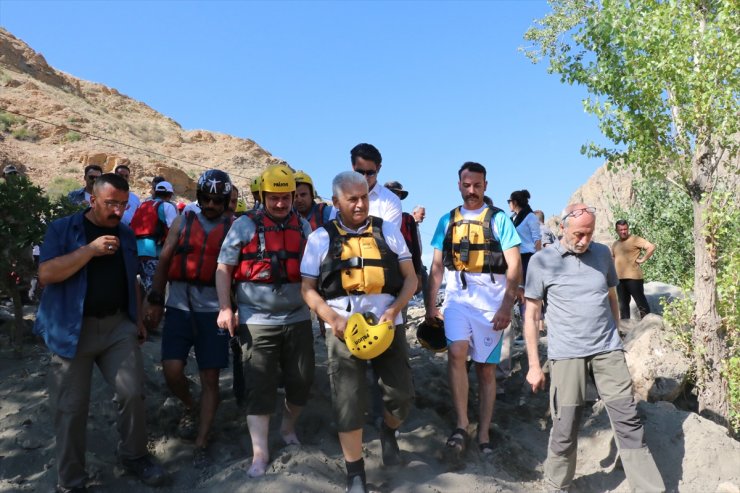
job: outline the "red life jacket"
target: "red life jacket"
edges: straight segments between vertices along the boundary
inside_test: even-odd
[[[324,226],[324,211],[327,205],[326,203],[320,202],[313,207],[306,219],[309,223],[311,227],[312,231],[314,231],[318,228]]]
[[[414,245],[413,244],[412,231],[411,233],[412,228],[416,228],[416,222],[413,216],[409,213],[403,212],[402,215],[401,227],[400,230],[410,251]]]
[[[223,217],[218,225],[207,234],[198,218],[197,213],[193,211],[185,212],[184,224],[180,231],[177,247],[171,260],[168,275],[168,281],[183,281],[195,284],[215,286],[215,274],[221,246],[233,222],[233,218]]]
[[[162,244],[168,233],[168,228],[165,222],[160,219],[159,214],[159,210],[163,205],[164,201],[157,199],[148,199],[141,203],[133,215],[130,226],[137,238],[153,238],[157,244]]]
[[[298,214],[292,211],[283,223],[277,223],[261,208],[260,210],[247,212],[248,217],[255,223],[256,229],[253,238],[241,250],[240,262],[234,272],[234,279],[238,282],[250,282],[273,283],[278,287],[284,283],[295,283],[301,281],[300,268],[300,261],[306,242],[306,238]]]

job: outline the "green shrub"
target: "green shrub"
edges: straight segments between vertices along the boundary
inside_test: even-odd
[[[65,134],[65,135],[63,140],[69,142],[75,142],[81,140],[82,136],[79,132],[74,131],[70,131]]]
[[[16,139],[24,141],[29,141],[33,142],[33,141],[37,140],[38,136],[35,131],[29,129],[25,127],[21,127],[12,131],[11,135]]]
[[[25,120],[12,114],[0,110],[0,131],[8,131],[11,127],[17,123],[25,123]]]
[[[70,191],[80,188],[81,184],[75,179],[56,176],[52,181],[47,188],[46,193],[49,198],[53,200],[57,200],[62,197],[66,197]]]

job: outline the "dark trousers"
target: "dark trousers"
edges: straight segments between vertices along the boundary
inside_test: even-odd
[[[619,284],[617,288],[618,294],[621,319],[630,319],[630,301],[631,297],[634,299],[639,311],[641,318],[650,313],[650,308],[644,293],[644,281],[641,279],[620,279]]]

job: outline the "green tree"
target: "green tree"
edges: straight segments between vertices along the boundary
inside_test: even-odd
[[[694,278],[693,216],[691,202],[685,193],[665,181],[643,179],[633,184],[634,198],[633,204],[627,209],[623,209],[620,203],[612,205],[613,218],[628,220],[631,233],[644,238],[657,246],[656,251],[649,261],[641,266],[646,280],[655,280],[690,289]]]
[[[23,175],[14,175],[10,180],[0,180],[0,291],[12,298],[14,306],[15,329],[11,336],[16,351],[20,351],[22,342],[24,325],[19,280],[30,280],[34,274],[32,254],[32,245],[41,243],[46,229],[45,218],[50,217],[51,206],[40,187],[35,186]]]
[[[694,286],[694,328],[692,337],[699,389],[700,413],[720,423],[728,425],[728,385],[726,379],[729,347],[728,332],[739,330],[725,324],[718,311],[717,275],[721,237],[720,222],[708,220],[724,209],[731,194],[719,193],[718,185],[734,192],[737,188],[738,118],[740,111],[740,9],[736,0],[549,0],[553,10],[527,31],[524,38],[532,44],[524,49],[534,63],[548,58],[550,72],[559,74],[564,83],[583,85],[591,95],[584,103],[586,110],[598,117],[601,131],[614,145],[608,148],[590,144],[582,148],[588,155],[606,157],[611,166],[630,166],[638,168],[646,178],[667,179],[685,192],[691,201],[695,265]]]

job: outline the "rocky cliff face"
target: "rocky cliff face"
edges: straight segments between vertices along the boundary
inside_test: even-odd
[[[157,112],[146,105],[101,84],[81,80],[52,68],[41,55],[6,30],[0,28],[0,116],[4,118],[0,123],[0,164],[16,166],[36,183],[47,188],[55,181],[66,179],[78,182],[82,186],[82,170],[86,164],[100,164],[106,172],[120,163],[129,164],[132,172],[132,188],[138,193],[147,195],[151,178],[161,174],[172,183],[178,195],[193,199],[195,181],[204,169],[200,166],[219,168],[231,173],[233,180],[241,190],[247,190],[250,180],[269,165],[283,163],[251,140],[200,130],[185,130],[175,121]],[[26,116],[20,117],[8,112],[19,113]]]
[[[595,240],[610,245],[616,238],[614,234],[614,223],[618,218],[613,217],[612,209],[617,205],[624,209],[628,208],[634,199],[633,183],[639,178],[639,174],[630,170],[621,169],[610,172],[604,164],[593,174],[589,180],[571,195],[569,203],[582,202],[597,208]]]

